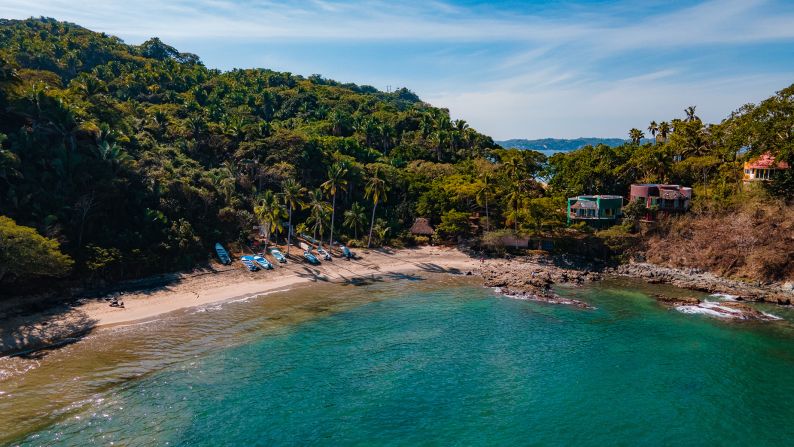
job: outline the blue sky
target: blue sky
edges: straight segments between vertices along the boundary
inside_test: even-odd
[[[757,102],[794,81],[794,2],[769,0],[685,1],[470,1],[297,0],[293,1],[215,0],[3,0],[0,4],[0,18],[48,16],[119,36],[134,45],[156,35],[181,50],[198,54],[207,66],[224,70],[237,67],[264,67],[306,75],[317,73],[340,81],[374,85],[382,89],[406,86],[434,105],[449,108],[453,117],[466,119],[473,127],[498,139],[589,136],[624,137],[630,127],[645,128],[650,120],[663,121],[682,115],[684,107],[697,104],[700,117],[715,123],[746,102]]]

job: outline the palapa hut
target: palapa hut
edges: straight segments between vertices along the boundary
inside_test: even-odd
[[[415,222],[410,229],[411,234],[419,236],[432,236],[435,232],[429,222],[429,219],[425,218],[416,218]]]

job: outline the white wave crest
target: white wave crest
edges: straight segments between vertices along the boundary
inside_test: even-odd
[[[712,316],[720,318],[740,318],[740,316],[732,313],[727,313],[715,310],[711,308],[707,307],[696,306],[690,305],[683,305],[681,306],[676,306],[675,309],[680,312],[687,314],[700,314]]]
[[[712,297],[725,301],[737,301],[738,296],[724,293],[715,293],[708,296]]]

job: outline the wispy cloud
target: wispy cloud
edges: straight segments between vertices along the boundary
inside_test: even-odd
[[[51,15],[86,22],[93,28],[111,28],[128,36],[147,37],[154,31],[161,35],[199,38],[216,37],[279,38],[328,38],[354,40],[460,40],[468,41],[499,40],[550,46],[574,42],[593,48],[612,49],[694,44],[752,42],[794,37],[794,11],[767,11],[763,8],[768,2],[760,0],[712,1],[673,11],[656,14],[636,20],[579,10],[564,18],[554,18],[502,9],[498,6],[491,7],[489,16],[448,2],[399,2],[367,0],[345,2],[324,0],[274,2],[257,2],[222,0],[177,0],[166,2],[159,0],[139,0],[133,5],[121,0],[86,0],[76,3],[71,0],[7,0],[0,7],[0,14],[6,17],[23,17],[33,15]]]
[[[277,63],[277,68],[306,73],[318,72],[345,80],[381,85],[406,85],[450,108],[479,128],[498,137],[521,136],[613,135],[620,129],[643,125],[632,121],[648,112],[669,113],[697,101],[719,104],[711,117],[705,109],[702,116],[717,119],[748,100],[756,100],[784,86],[794,69],[793,53],[777,48],[794,42],[794,5],[781,0],[739,0],[691,2],[651,2],[640,5],[627,0],[611,2],[522,3],[429,1],[335,0],[258,1],[254,0],[139,0],[132,4],[123,0],[4,0],[0,5],[1,17],[51,16],[117,35],[135,44],[153,35],[187,46],[211,64],[222,68]]]

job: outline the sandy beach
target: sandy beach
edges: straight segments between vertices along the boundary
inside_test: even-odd
[[[355,283],[375,279],[399,278],[401,274],[416,272],[449,273],[465,273],[478,268],[478,261],[454,248],[434,247],[422,247],[411,249],[389,250],[356,250],[357,258],[350,261],[337,257],[318,266],[312,266],[295,258],[285,264],[275,265],[275,270],[248,272],[238,261],[229,266],[213,265],[213,270],[209,270],[179,274],[165,284],[126,292],[118,297],[124,304],[124,308],[110,307],[108,297],[79,299],[77,305],[23,315],[8,315],[1,319],[0,355],[55,345],[61,342],[73,340],[87,333],[101,328],[141,322],[182,309],[222,302],[248,296],[263,294],[305,284],[342,283]]]

